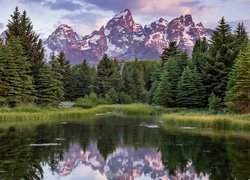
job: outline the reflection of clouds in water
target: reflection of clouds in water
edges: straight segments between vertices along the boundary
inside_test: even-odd
[[[77,167],[76,168],[72,174],[72,175],[67,176],[64,178],[71,179],[90,179],[105,180],[107,179],[105,175],[101,174],[100,171],[96,170],[94,170],[90,167],[82,164],[83,165],[81,165]]]
[[[52,174],[52,173],[49,166],[47,165],[43,167],[44,173],[44,179],[52,180],[55,179],[59,179],[64,180],[68,179],[72,180],[83,179],[103,180],[107,180],[107,177],[104,175],[99,172],[101,171],[95,170],[94,170],[90,167],[83,164],[82,164],[78,166],[72,171],[72,173],[66,176],[60,176],[60,175],[56,173]]]
[[[105,179],[169,179],[209,179],[209,175],[205,175],[201,174],[199,176],[195,171],[191,161],[187,164],[184,172],[177,168],[175,175],[170,175],[168,171],[165,167],[162,162],[162,155],[160,151],[156,148],[143,148],[123,147],[119,147],[112,153],[108,155],[106,161],[99,151],[97,146],[97,142],[93,142],[86,148],[85,152],[78,144],[71,144],[68,151],[64,153],[63,160],[58,163],[56,171],[56,175],[52,179],[60,176],[60,179],[96,179],[100,180]],[[48,172],[45,172],[46,175]]]

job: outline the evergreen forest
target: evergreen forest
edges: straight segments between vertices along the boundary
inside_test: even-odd
[[[210,39],[197,39],[193,49],[193,53],[191,57],[185,52],[179,49],[176,42],[172,42],[164,48],[161,56],[158,61],[146,60],[136,60],[127,61],[111,58],[104,54],[97,67],[91,67],[87,60],[83,60],[81,64],[71,66],[70,62],[66,59],[63,51],[56,55],[52,53],[48,62],[44,61],[44,51],[41,40],[38,34],[34,31],[32,22],[25,11],[21,13],[17,7],[14,11],[9,20],[6,33],[6,42],[0,41],[0,106],[5,106],[14,107],[18,105],[35,104],[40,106],[57,105],[64,101],[72,101],[81,108],[89,108],[101,104],[115,104],[146,103],[171,108],[179,107],[190,108],[208,108],[213,111],[218,112],[225,110],[240,113],[250,113],[250,45],[246,29],[243,23],[239,23],[234,31],[227,22],[224,17],[220,19],[217,26],[214,30]]]

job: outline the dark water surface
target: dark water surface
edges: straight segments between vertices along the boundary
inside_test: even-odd
[[[59,179],[95,179],[99,180],[106,179],[138,179],[142,180],[147,179],[216,179],[220,180],[227,179],[250,179],[250,134],[238,132],[216,132],[212,129],[208,130],[194,129],[191,127],[176,128],[167,126],[155,119],[147,117],[140,118],[132,117],[110,116],[99,116],[94,119],[82,119],[78,121],[71,121],[42,124],[22,127],[16,127],[0,128],[0,179],[44,179],[48,180]]]

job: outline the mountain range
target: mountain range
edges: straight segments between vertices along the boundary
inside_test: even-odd
[[[147,59],[154,60],[159,59],[164,47],[168,45],[170,41],[176,41],[180,49],[187,51],[189,55],[192,53],[192,49],[197,38],[207,37],[208,38],[212,35],[212,30],[205,28],[201,23],[195,24],[190,14],[178,17],[170,21],[161,18],[143,27],[142,25],[135,22],[131,12],[129,9],[125,9],[125,10],[116,15],[98,30],[93,31],[92,34],[83,37],[78,34],[69,26],[65,24],[60,25],[44,42],[44,46],[46,51],[46,57],[48,58],[50,53],[54,51],[56,53],[63,51],[72,64],[79,64],[85,59],[92,65],[96,65],[104,54],[105,53],[111,57],[125,60],[136,59]]]
[[[116,15],[98,30],[93,31],[90,35],[82,36],[78,34],[67,24],[62,24],[43,41],[45,52],[45,59],[48,60],[51,53],[54,52],[57,54],[62,50],[65,54],[66,58],[70,61],[72,65],[79,64],[85,59],[89,62],[90,65],[96,66],[105,52],[110,57],[125,60],[139,59],[157,60],[159,59],[164,47],[168,46],[169,42],[176,41],[180,49],[186,51],[190,56],[196,39],[205,37],[209,39],[212,33],[212,30],[204,27],[201,23],[195,23],[190,14],[180,16],[169,21],[161,18],[143,27],[142,25],[135,22],[131,12],[128,8]],[[2,32],[2,37],[5,35]]]

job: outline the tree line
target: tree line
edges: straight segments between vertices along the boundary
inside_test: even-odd
[[[189,57],[185,51],[181,51],[175,42],[170,42],[168,46],[164,49],[159,61],[143,61],[135,60],[122,63],[118,60],[110,58],[105,54],[99,62],[97,67],[91,67],[85,59],[81,64],[72,66],[61,51],[56,57],[53,52],[48,63],[43,60],[44,56],[44,50],[42,46],[42,41],[33,29],[32,23],[25,10],[21,14],[17,7],[8,22],[6,34],[6,44],[0,43],[0,105],[13,107],[19,104],[34,103],[41,105],[55,105],[63,101],[74,101],[80,98],[91,101],[96,100],[97,104],[102,103],[126,103],[139,102],[153,104],[168,107],[181,107],[194,108],[209,107],[216,111],[220,110],[225,107],[236,112],[250,112],[250,46],[246,29],[243,23],[239,23],[237,29],[233,32],[223,17],[214,31],[210,40],[203,38],[197,40],[194,46],[192,57]]]

